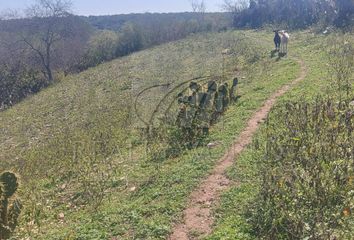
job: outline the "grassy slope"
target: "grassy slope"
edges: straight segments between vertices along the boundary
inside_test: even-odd
[[[1,131],[0,138],[0,161],[4,166],[0,165],[0,167],[4,167],[21,152],[27,149],[36,148],[58,133],[63,132],[64,128],[76,129],[80,128],[85,129],[85,124],[92,122],[92,115],[104,112],[108,115],[112,116],[120,112],[122,108],[131,107],[132,95],[149,86],[156,84],[172,83],[171,89],[177,83],[192,78],[211,74],[222,75],[222,49],[234,46],[239,34],[231,33],[223,34],[208,34],[198,35],[189,39],[167,44],[140,52],[102,65],[84,72],[78,75],[70,76],[59,83],[24,101],[13,108],[0,114]],[[148,97],[143,101],[139,102],[139,110],[146,109],[150,110],[150,105],[154,105],[164,92],[159,89],[149,95],[157,95]]]
[[[239,183],[223,194],[221,204],[215,208],[214,214],[217,218],[214,233],[206,239],[212,240],[221,239],[239,240],[255,239],[250,227],[244,214],[253,198],[257,193],[260,182],[257,164],[257,156],[261,158],[263,153],[257,151],[251,145],[238,158],[233,167],[228,170],[228,175],[232,181]],[[332,89],[333,85],[328,79],[328,71],[327,73],[328,63],[327,58],[323,49],[327,37],[310,34],[312,33],[297,32],[292,34],[292,41],[289,46],[291,56],[303,59],[308,69],[307,77],[290,91],[279,99],[277,104],[280,105],[289,100],[295,101],[310,100],[318,95],[323,94],[333,95],[335,93]],[[254,139],[258,139],[260,144],[264,141],[259,133],[260,129]]]
[[[219,34],[200,35],[178,42],[165,45],[105,64],[75,76],[70,77],[62,82],[21,103],[9,110],[0,114],[1,134],[0,159],[2,168],[10,166],[21,172],[24,177],[22,194],[31,190],[30,181],[37,182],[40,193],[33,194],[33,201],[43,201],[33,206],[29,199],[25,199],[26,212],[39,211],[39,216],[28,214],[23,218],[19,236],[31,236],[36,239],[106,239],[112,236],[117,236],[121,239],[162,239],[169,233],[172,222],[180,218],[189,193],[208,172],[232,141],[243,128],[247,120],[258,107],[275,91],[298,75],[299,67],[297,63],[289,58],[278,62],[267,58],[251,66],[250,71],[242,73],[247,77],[241,81],[239,93],[242,97],[238,103],[232,106],[219,122],[211,130],[210,141],[220,140],[223,144],[217,149],[209,150],[203,147],[190,151],[175,159],[167,159],[161,163],[157,173],[154,164],[144,160],[142,151],[139,146],[133,149],[133,158],[123,158],[116,156],[121,161],[121,168],[117,173],[117,178],[125,177],[128,181],[127,188],[114,190],[108,199],[104,201],[98,212],[94,212],[86,208],[73,209],[68,204],[58,201],[55,190],[61,182],[55,179],[55,184],[47,184],[52,177],[35,170],[30,172],[21,164],[36,162],[38,167],[54,173],[59,169],[50,166],[50,161],[46,162],[46,156],[52,156],[52,161],[61,160],[59,156],[45,151],[55,151],[48,144],[64,146],[62,141],[72,141],[67,138],[66,132],[78,132],[75,136],[80,139],[80,134],[93,128],[110,126],[109,131],[117,135],[113,140],[121,141],[124,147],[125,140],[131,137],[129,130],[130,125],[126,123],[127,119],[122,112],[129,112],[131,105],[126,102],[132,100],[131,92],[156,83],[175,82],[210,73],[221,74],[221,49],[235,45],[239,31]],[[59,212],[65,212],[65,221],[60,221],[56,217]],[[264,34],[260,33],[246,32],[246,37]],[[153,105],[156,96],[149,98],[148,104]],[[26,223],[35,221],[33,225],[26,229]],[[226,71],[232,71],[234,66],[230,65]],[[136,187],[135,192],[128,191],[132,187]],[[69,171],[63,165],[61,171]]]

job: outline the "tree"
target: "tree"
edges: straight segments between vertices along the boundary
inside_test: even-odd
[[[2,20],[0,20],[0,109],[8,107],[19,101],[28,95],[39,91],[53,82],[55,77],[53,75],[56,71],[66,73],[79,70],[77,67],[85,52],[88,40],[92,32],[92,28],[89,24],[79,17],[70,14],[70,3],[62,0],[39,0],[36,4],[26,10],[26,15],[10,14],[3,14]]]
[[[206,9],[206,5],[204,0],[190,0],[190,3],[192,7],[193,12],[198,13],[205,13]]]
[[[49,83],[53,82],[53,68],[55,64],[53,57],[56,47],[59,43],[68,39],[74,34],[71,23],[72,19],[70,14],[72,3],[67,0],[37,0],[37,3],[30,7],[26,10],[27,16],[32,21],[28,21],[29,26],[23,29],[21,35],[21,39],[34,53],[36,57],[36,60],[41,67],[43,74]]]
[[[234,14],[236,14],[244,10],[248,7],[248,0],[224,0],[222,7],[225,11],[230,12]]]
[[[116,32],[107,30],[102,30],[94,33],[91,37],[87,46],[87,50],[80,63],[79,69],[82,70],[95,66],[102,63],[113,59],[116,57],[116,53],[118,46],[118,35]]]
[[[120,30],[119,35],[118,48],[116,52],[116,56],[123,56],[139,50],[143,47],[143,38],[141,32],[141,31],[138,26],[132,23],[128,22],[127,23],[123,25],[122,29]]]
[[[10,20],[6,21],[0,22],[0,111],[18,102],[27,95],[36,92],[45,85],[45,79],[38,77],[39,73],[27,64],[29,62],[30,56],[29,52],[22,41],[16,41],[16,36],[15,34],[3,30],[8,28],[5,23],[6,23],[14,27],[18,20]],[[16,42],[16,44],[12,43]]]
[[[0,21],[3,20],[8,20],[13,19],[20,18],[21,15],[18,10],[14,9],[7,9],[3,11],[0,14]]]
[[[339,27],[344,27],[352,25],[354,22],[354,1],[352,0],[335,0],[335,6],[337,13],[337,17],[335,21],[334,22],[335,25]]]
[[[190,1],[192,7],[193,13],[196,13],[198,17],[198,19],[199,25],[203,25],[203,24],[205,20],[206,5],[204,0],[190,0]]]

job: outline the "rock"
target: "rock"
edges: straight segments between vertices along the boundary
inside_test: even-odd
[[[222,52],[223,55],[229,55],[231,52],[231,50],[229,49],[224,49]]]
[[[353,101],[349,103],[349,106],[353,108],[354,108],[354,101]]]
[[[212,142],[208,144],[207,143],[207,147],[210,149],[217,147],[221,145],[221,142]]]
[[[65,216],[64,213],[59,213],[58,216],[59,221],[60,220],[64,220]]]

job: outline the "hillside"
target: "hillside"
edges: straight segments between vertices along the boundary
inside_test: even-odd
[[[297,59],[302,59],[308,70],[308,75],[291,91],[281,98],[280,103],[286,100],[310,99],[316,94],[328,91],[330,83],[326,80],[326,65],[323,48],[325,37],[312,35],[305,32],[294,33],[289,50],[289,57],[280,59],[268,57],[272,46],[272,34],[264,31],[231,31],[233,32],[198,34],[186,39],[145,50],[110,62],[69,77],[18,104],[10,109],[0,113],[0,169],[13,169],[22,176],[21,197],[24,201],[25,208],[17,238],[52,239],[164,239],[171,233],[174,223],[180,221],[190,193],[210,171],[246,125],[247,121],[273,93],[299,76],[301,69]],[[170,158],[150,158],[144,144],[146,139],[138,131],[144,124],[136,119],[138,114],[148,119],[161,98],[180,84],[194,78],[209,75],[213,78],[229,81],[236,76],[240,79],[238,94],[242,98],[230,106],[228,110],[211,129],[205,143],[220,142],[216,148],[210,149],[204,145]],[[224,225],[221,217],[217,224],[215,239],[223,239]],[[151,86],[169,84],[152,89],[138,99],[138,109],[133,108],[138,93]],[[178,91],[174,92],[166,104],[174,103]],[[157,153],[164,143],[157,141],[153,145]],[[225,49],[231,49],[231,55],[220,54]]]
[[[48,144],[48,140],[67,131],[77,130],[85,131],[91,128],[90,124],[103,124],[112,125],[119,130],[124,122],[133,120],[128,114],[122,119],[114,119],[122,117],[122,113],[132,110],[131,102],[133,101],[134,95],[145,88],[155,84],[171,84],[170,89],[182,82],[196,77],[209,75],[222,76],[222,58],[221,51],[226,48],[234,47],[244,36],[233,33],[224,34],[206,34],[140,52],[99,66],[77,75],[73,75],[63,80],[59,83],[32,97],[15,107],[1,114],[2,129],[1,140],[1,164],[8,164],[12,162],[5,159],[21,158],[18,154],[26,149],[36,148]],[[159,94],[153,97],[148,98],[149,102],[145,101],[139,101],[139,109],[151,109],[151,106],[164,94],[159,88],[157,92],[152,91],[151,95]]]

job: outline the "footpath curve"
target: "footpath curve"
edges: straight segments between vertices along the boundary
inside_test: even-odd
[[[167,238],[170,240],[185,240],[194,239],[193,235],[197,234],[200,238],[206,236],[212,233],[212,228],[214,221],[212,214],[212,208],[219,200],[221,192],[229,187],[231,183],[229,179],[225,175],[226,169],[232,166],[237,156],[244,150],[246,146],[250,144],[253,136],[260,125],[266,118],[271,109],[274,105],[277,99],[287,92],[295,85],[304,79],[307,74],[307,68],[303,60],[297,59],[301,67],[300,76],[290,83],[285,85],[275,92],[270,98],[266,100],[261,108],[257,110],[249,120],[246,127],[240,134],[233,144],[218,162],[210,174],[201,183],[198,188],[191,193],[187,207],[183,213],[183,221],[173,227],[172,234]]]

